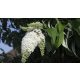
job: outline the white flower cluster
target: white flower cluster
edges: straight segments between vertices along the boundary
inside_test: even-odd
[[[40,29],[34,29],[33,31],[29,32],[28,31],[24,37],[23,36],[21,49],[22,57],[22,62],[26,62],[26,60],[34,50],[43,40],[43,46],[45,44],[45,37]],[[43,47],[43,48],[44,48],[45,47]],[[42,49],[42,48],[41,47],[41,49]]]

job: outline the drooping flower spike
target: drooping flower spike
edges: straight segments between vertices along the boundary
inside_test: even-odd
[[[26,63],[26,61],[29,57],[32,52],[34,52],[34,49],[38,46],[40,49],[42,57],[44,55],[45,43],[45,37],[41,30],[43,28],[43,24],[39,22],[34,22],[36,23],[32,23],[28,24],[28,27],[23,27],[21,28],[25,31],[27,31],[27,32],[23,38],[21,43],[22,43],[21,47],[22,59],[21,61],[24,63],[25,61]]]

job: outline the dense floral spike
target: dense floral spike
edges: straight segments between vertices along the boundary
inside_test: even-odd
[[[28,24],[28,29],[29,29],[29,32],[26,33],[26,35],[23,37],[23,39],[22,39],[22,46],[21,45],[22,61],[23,63],[26,62],[26,60],[27,60],[31,53],[34,52],[34,49],[38,46],[39,46],[41,53],[42,56],[44,55],[44,48],[45,48],[45,37],[41,30],[40,27],[43,27],[42,24],[39,22]],[[33,27],[36,27],[33,30],[31,28],[33,26]],[[39,29],[38,29],[38,26],[39,26]],[[32,30],[30,31],[30,29]],[[32,26],[30,27],[30,26]],[[39,24],[39,25],[38,24]],[[30,29],[29,29],[30,28]]]

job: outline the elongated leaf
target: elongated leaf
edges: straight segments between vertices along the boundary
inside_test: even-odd
[[[48,36],[49,35],[51,38],[51,42],[54,46],[56,38],[58,34],[56,29],[54,28],[51,28],[47,29]]]
[[[66,39],[64,39],[62,44],[63,46],[64,47],[68,49],[68,44]]]
[[[56,23],[55,27],[59,33],[63,31],[64,31],[64,25],[62,24],[61,23],[58,19],[57,21],[57,25]]]
[[[63,42],[64,38],[64,33],[62,32],[56,37],[56,40],[55,45],[57,49]]]
[[[73,41],[72,46],[72,50],[75,56],[78,57],[77,53],[76,55],[75,43]]]

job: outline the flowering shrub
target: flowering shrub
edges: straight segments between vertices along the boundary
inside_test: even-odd
[[[75,19],[67,18],[61,18],[57,19],[53,18],[30,18],[20,19],[14,18],[16,19],[0,19],[0,20],[2,24],[0,26],[0,41],[1,41],[6,44],[12,47],[17,50],[18,50],[19,56],[16,57],[12,60],[10,62],[26,62],[80,62],[80,19],[76,18]],[[6,58],[7,59],[1,61],[5,62],[3,61],[7,62],[8,59]],[[10,24],[8,25],[7,21],[9,21]],[[25,26],[27,27],[22,27]],[[45,52],[44,50],[45,47]],[[5,55],[4,57],[6,57]],[[22,55],[22,59],[21,57]]]

